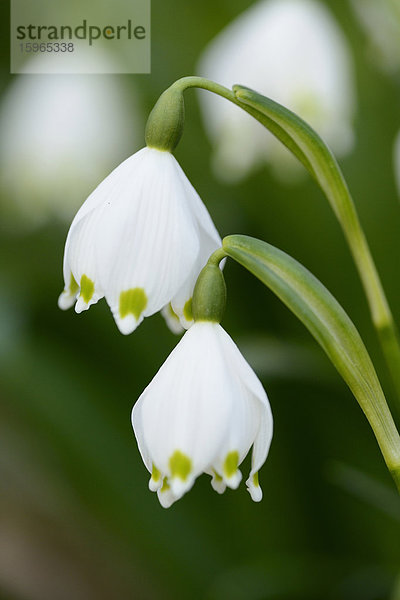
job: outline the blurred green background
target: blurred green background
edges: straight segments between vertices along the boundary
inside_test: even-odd
[[[236,264],[226,264],[228,303],[224,325],[258,373],[269,396],[275,420],[275,432],[270,454],[260,476],[265,499],[254,505],[243,487],[219,496],[212,491],[207,476],[200,477],[191,492],[168,510],[161,508],[155,495],[147,491],[148,474],[140,457],[130,423],[130,408],[177,342],[159,315],[147,319],[132,336],[124,337],[118,331],[104,300],[80,316],[57,309],[57,298],[62,288],[62,255],[69,222],[49,219],[42,227],[30,228],[6,217],[0,228],[0,597],[6,600],[156,599],[255,600],[273,599],[398,600],[400,596],[400,505],[372,433],[354,398],[309,334],[274,296]],[[267,166],[234,187],[218,183],[209,167],[211,147],[205,135],[195,92],[186,93],[187,123],[176,157],[207,206],[221,235],[241,233],[263,238],[300,260],[332,291],[356,323],[373,358],[390,401],[392,390],[370,321],[362,290],[339,226],[321,192],[308,177],[291,187],[275,181]],[[348,38],[354,56],[357,93],[356,148],[341,164],[356,203],[396,319],[400,319],[399,243],[400,215],[392,162],[393,140],[400,126],[400,78],[385,74],[369,61],[365,37],[347,1],[330,0],[327,4]],[[142,109],[142,124],[134,139],[142,139],[146,117],[160,93],[177,78],[192,74],[202,49],[226,24],[252,3],[247,0],[204,0],[201,4],[182,0],[152,0],[152,75],[103,76],[111,86],[123,82],[129,102],[131,92]],[[1,89],[4,93],[16,77],[9,75],[7,8],[2,2],[2,52]],[[2,212],[10,201],[4,192],[1,199]]]

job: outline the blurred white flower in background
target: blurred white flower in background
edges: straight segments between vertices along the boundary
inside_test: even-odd
[[[352,59],[346,39],[332,16],[324,6],[312,0],[262,0],[249,8],[212,40],[201,57],[197,70],[198,74],[230,87],[235,84],[241,84],[254,89],[291,109],[312,125],[339,156],[351,151],[354,139],[351,123],[355,105],[355,96]],[[287,180],[289,174],[297,175],[297,163],[283,146],[256,121],[237,107],[214,95],[201,92],[200,99],[206,128],[215,148],[213,160],[216,174],[225,181],[238,181],[264,162],[269,162],[278,174]]]
[[[122,84],[122,80],[118,76],[96,75],[19,75],[14,78],[4,96],[0,109],[0,181],[2,189],[2,201],[0,209],[3,223],[8,216],[12,218],[12,225],[38,226],[55,217],[64,220],[69,220],[87,195],[100,179],[137,146],[143,140],[143,126],[133,93]]]
[[[369,56],[372,62],[388,73],[393,73],[399,70],[400,66],[400,0],[351,0],[351,4],[360,24],[368,37],[369,45]]]
[[[243,476],[238,468],[253,445],[251,469],[246,484],[252,499],[257,502],[263,498],[257,475],[268,454],[273,432],[273,420],[268,399],[261,383],[231,338],[218,323],[209,321],[196,321],[186,333],[135,404],[132,413],[132,423],[143,460],[150,474],[149,489],[157,492],[160,503],[167,508],[190,489],[199,475],[204,472],[212,476],[211,484],[218,493],[223,493],[227,486],[236,490]]]

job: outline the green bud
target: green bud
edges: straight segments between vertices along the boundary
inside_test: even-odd
[[[184,117],[184,102],[182,89],[173,85],[161,95],[150,114],[146,125],[145,136],[145,140],[148,147],[155,148],[159,150],[172,152],[177,145],[183,133]]]
[[[193,317],[195,321],[211,321],[220,323],[222,319],[226,303],[226,286],[222,272],[218,265],[209,262],[201,271],[198,278],[194,289],[192,309],[193,309]]]

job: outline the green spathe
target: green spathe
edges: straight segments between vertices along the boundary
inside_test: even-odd
[[[220,323],[224,313],[226,302],[226,288],[224,278],[221,270],[217,264],[213,264],[209,262],[201,271],[196,283],[193,295],[193,317],[195,321],[208,321]]]
[[[139,319],[143,311],[147,305],[147,297],[145,292],[143,288],[132,288],[121,292],[120,296],[119,307],[120,317],[124,319],[127,315],[132,314],[137,321]]]
[[[182,90],[175,86],[171,86],[161,95],[150,114],[146,125],[145,136],[145,140],[148,147],[164,151],[172,152],[178,143],[183,133],[184,119],[184,100]]]

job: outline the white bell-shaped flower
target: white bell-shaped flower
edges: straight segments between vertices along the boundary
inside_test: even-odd
[[[197,70],[199,75],[216,81],[230,88],[235,84],[241,84],[254,89],[291,109],[314,127],[337,154],[345,154],[353,146],[353,134],[351,122],[354,110],[354,81],[351,56],[346,39],[326,7],[314,0],[261,0],[241,14],[209,43],[200,60]],[[295,160],[286,149],[255,120],[239,108],[212,94],[203,94],[199,97],[203,111],[205,127],[214,146],[214,169],[220,178],[227,181],[237,181],[265,162],[271,164],[277,174],[287,179],[301,171]]]
[[[64,272],[65,288],[59,299],[59,307],[66,310],[76,302],[75,309],[79,314],[104,296],[108,302],[120,331],[125,334],[131,333],[145,317],[151,315],[167,306],[171,319],[187,327],[192,323],[191,297],[198,274],[212,252],[221,245],[221,240],[203,203],[171,153],[146,147],[123,162],[89,196],[74,218],[67,237],[64,258]]]
[[[121,78],[114,76],[112,86],[107,76],[99,75],[19,75],[12,80],[3,97],[0,107],[0,182],[2,189],[1,220],[11,219],[13,230],[16,223],[28,227],[39,226],[49,220],[59,219],[69,221],[80,205],[82,200],[106,172],[126,156],[130,148],[138,142],[140,112],[133,87],[129,96]],[[31,61],[34,69],[38,56]]]
[[[149,489],[156,492],[163,507],[169,506],[191,488],[197,476],[204,472],[212,476],[212,487],[221,494],[226,487],[237,488],[242,477],[238,468],[253,444],[252,463],[247,485],[253,501],[261,501],[262,493],[258,480],[258,471],[266,459],[272,437],[273,421],[268,398],[259,380],[230,337],[216,321],[195,321],[139,398],[132,411],[132,423],[143,460],[151,475]]]

